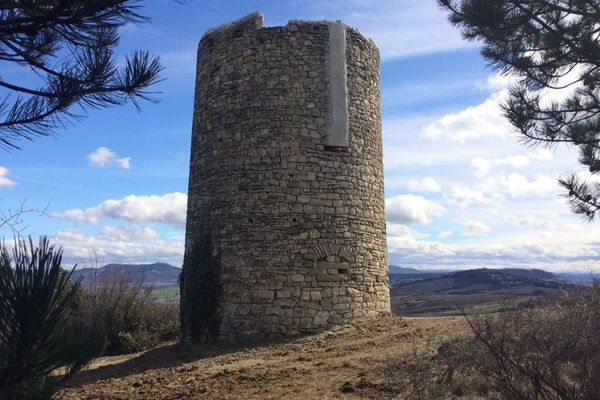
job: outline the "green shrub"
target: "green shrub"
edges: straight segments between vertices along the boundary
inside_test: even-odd
[[[0,245],[0,399],[38,399],[51,398],[58,385],[74,373],[88,364],[95,355],[101,352],[103,343],[102,338],[94,332],[90,325],[75,316],[80,286],[69,281],[70,274],[61,269],[62,251],[51,245],[45,237],[41,237],[36,248],[30,238],[28,242],[21,240],[16,241],[12,259],[5,245]],[[65,372],[60,375],[54,373],[58,368]]]

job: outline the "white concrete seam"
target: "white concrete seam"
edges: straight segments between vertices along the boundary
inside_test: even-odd
[[[346,54],[346,26],[340,22],[328,22],[329,34],[328,70],[329,84],[329,126],[325,146],[331,146],[348,147],[349,143],[348,138],[348,117],[347,94],[347,77]]]

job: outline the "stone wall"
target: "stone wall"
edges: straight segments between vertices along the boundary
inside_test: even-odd
[[[205,33],[199,44],[190,172],[186,241],[182,291],[182,321],[184,338],[194,337],[194,318],[205,318],[196,310],[205,306],[193,301],[196,290],[207,290],[215,304],[212,332],[221,340],[237,340],[260,336],[291,335],[322,330],[357,318],[389,311],[383,179],[379,70],[379,52],[374,43],[345,25],[345,90],[347,113],[347,146],[325,151],[332,124],[332,70],[329,34],[333,23],[326,21],[311,22],[291,21],[284,27],[264,27],[262,15],[257,13]],[[200,241],[211,241],[211,253],[198,256],[197,248],[206,248]],[[210,274],[217,274],[218,287],[212,287]]]

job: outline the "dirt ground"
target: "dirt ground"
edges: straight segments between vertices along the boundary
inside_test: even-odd
[[[390,363],[398,365],[417,353],[428,349],[434,353],[440,343],[468,335],[468,327],[463,317],[396,317],[392,315],[364,321],[324,333],[289,340],[250,346],[232,345],[219,345],[183,348],[177,344],[166,345],[146,352],[127,356],[109,357],[96,360],[89,369],[76,375],[59,394],[58,399],[107,399],[303,399],[371,399],[405,398],[393,385],[394,375],[389,368]]]

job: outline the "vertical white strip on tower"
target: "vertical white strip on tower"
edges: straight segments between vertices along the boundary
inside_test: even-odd
[[[346,26],[339,21],[335,22],[328,22],[329,36],[329,47],[328,62],[330,107],[329,114],[329,128],[327,135],[325,146],[328,147],[347,148],[349,144],[348,139],[348,124],[347,91],[346,50]]]

